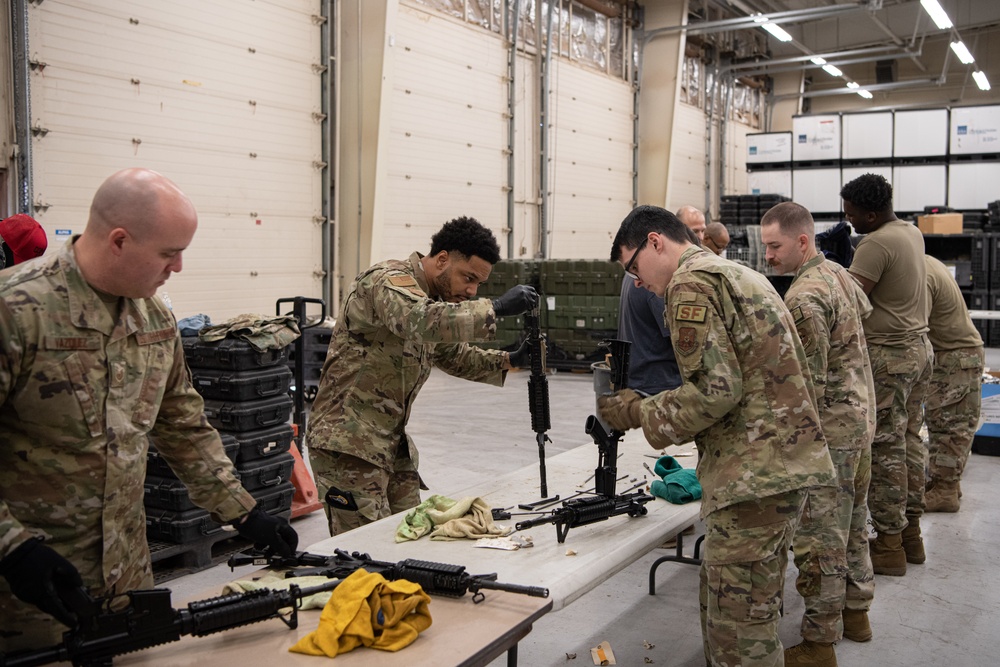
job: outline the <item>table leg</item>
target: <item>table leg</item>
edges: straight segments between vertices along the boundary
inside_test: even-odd
[[[704,539],[704,535],[698,537],[695,544],[693,557],[688,557],[683,555],[683,532],[677,534],[676,541],[675,553],[672,555],[660,557],[651,565],[649,575],[649,595],[655,595],[655,573],[660,564],[666,562],[676,562],[699,565],[701,564],[700,549],[702,543]]]

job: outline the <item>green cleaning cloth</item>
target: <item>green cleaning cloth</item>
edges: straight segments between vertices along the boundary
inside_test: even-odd
[[[702,499],[702,489],[694,470],[683,468],[673,457],[665,455],[659,458],[654,467],[655,474],[660,475],[663,480],[654,480],[650,487],[651,494],[674,504],[683,504]]]

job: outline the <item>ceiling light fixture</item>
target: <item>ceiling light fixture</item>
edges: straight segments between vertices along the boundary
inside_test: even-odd
[[[760,26],[769,33],[781,42],[789,42],[793,39],[791,35],[777,24],[767,21],[769,22],[761,22]]]
[[[847,83],[847,87],[852,89],[856,89],[859,88],[859,84],[856,82],[852,81],[848,81]]]
[[[822,69],[832,76],[839,77],[843,75],[841,70],[835,66],[830,64],[827,64],[822,67]]]
[[[964,43],[960,40],[955,41],[951,42],[951,48],[963,64],[972,64],[976,60]]]
[[[975,70],[972,75],[979,89],[985,91],[989,91],[991,88],[990,84],[985,73],[979,70]]]
[[[939,29],[947,29],[952,28],[953,24],[949,17],[937,0],[921,0],[921,4]]]
[[[872,93],[866,90],[857,90],[858,95],[865,99],[872,99],[873,97]]]
[[[810,61],[819,66],[821,66],[827,64],[827,62],[824,58],[820,57],[813,57]]]

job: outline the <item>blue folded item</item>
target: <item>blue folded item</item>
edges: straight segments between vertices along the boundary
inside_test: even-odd
[[[209,316],[205,314],[200,314],[179,320],[177,324],[182,336],[196,336],[202,328],[211,325],[211,321]]]
[[[683,504],[702,499],[702,489],[694,470],[683,468],[673,457],[665,455],[659,458],[654,467],[655,474],[660,475],[663,480],[654,480],[650,487],[652,495],[664,499],[673,504]]]

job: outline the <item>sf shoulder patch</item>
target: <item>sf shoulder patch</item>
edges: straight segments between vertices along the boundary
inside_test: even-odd
[[[707,306],[688,303],[680,303],[676,305],[675,319],[680,322],[686,322],[705,323],[707,315]]]

